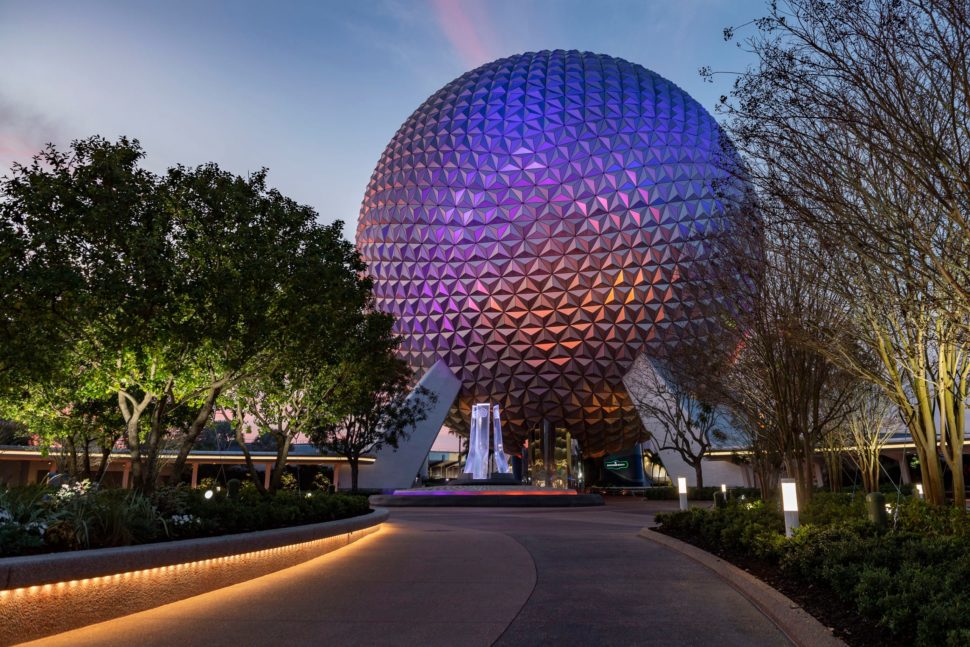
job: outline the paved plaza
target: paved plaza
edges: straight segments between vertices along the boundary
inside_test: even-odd
[[[758,647],[790,644],[781,632],[744,597],[709,570],[677,552],[637,536],[638,530],[652,522],[652,513],[672,505],[623,498],[596,509],[396,509],[381,531],[337,552],[270,575],[150,610],[37,641],[45,646],[128,645],[135,636],[140,645],[417,645],[701,645]]]

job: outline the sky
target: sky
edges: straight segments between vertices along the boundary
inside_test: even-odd
[[[362,196],[382,151],[402,123],[429,96],[460,74],[497,58],[541,49],[579,49],[616,56],[647,67],[676,83],[712,112],[719,96],[729,91],[733,73],[743,70],[751,58],[721,36],[724,27],[741,25],[765,13],[765,0],[336,0],[253,2],[247,0],[83,1],[0,0],[0,176],[16,161],[25,162],[48,141],[62,147],[74,139],[95,135],[138,138],[147,153],[146,167],[159,172],[176,163],[194,165],[212,161],[240,175],[268,166],[270,184],[299,202],[315,207],[322,222],[344,221],[346,237],[353,238]],[[697,72],[704,65],[727,73],[708,84]]]

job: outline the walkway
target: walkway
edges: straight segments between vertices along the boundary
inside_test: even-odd
[[[627,500],[592,509],[395,509],[385,529],[343,550],[261,578],[148,611],[37,641],[45,646],[122,645],[326,645],[701,645],[758,647],[789,644],[773,624],[731,587],[696,562],[635,535],[664,504]]]

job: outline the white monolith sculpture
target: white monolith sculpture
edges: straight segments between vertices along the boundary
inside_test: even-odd
[[[504,451],[501,429],[499,405],[492,406],[487,403],[473,404],[468,445],[469,449],[463,470],[463,473],[476,480],[489,478],[489,437],[490,417],[493,421],[492,431],[493,445],[492,457],[495,465],[495,472],[502,474],[510,474],[509,460]]]
[[[463,471],[466,474],[470,474],[473,479],[488,479],[489,420],[491,407],[487,402],[473,405],[472,411],[468,453]]]
[[[500,409],[498,405],[494,405],[493,410],[493,456],[495,467],[495,472],[502,474],[510,474],[509,460],[504,453],[503,441],[501,429],[500,414]]]

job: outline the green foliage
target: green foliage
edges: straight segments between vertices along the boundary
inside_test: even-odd
[[[161,488],[149,496],[130,490],[99,490],[86,481],[60,488],[34,486],[0,489],[0,557],[24,554],[139,544],[157,541],[218,535],[329,521],[365,514],[369,509],[366,498],[343,495],[327,495],[320,492],[304,493],[293,490],[281,491],[274,495],[261,495],[251,483],[238,488],[238,497],[229,497],[229,491],[219,491],[210,499],[205,499],[203,489],[193,489],[182,486]]]
[[[280,489],[290,491],[295,491],[299,490],[299,484],[296,476],[289,472],[283,472],[280,477]]]
[[[385,446],[396,448],[400,441],[407,439],[414,425],[425,419],[428,411],[435,403],[437,395],[422,387],[412,390],[413,370],[394,352],[400,341],[392,332],[392,320],[389,316],[375,315],[362,322],[355,343],[347,347],[343,362],[349,369],[335,372],[339,379],[328,388],[328,393],[335,403],[329,418],[321,420],[309,433],[310,440],[319,447],[331,450],[347,458],[351,468],[352,490],[357,491],[358,465],[361,454],[366,450],[372,451]]]
[[[231,499],[238,499],[240,495],[241,485],[241,480],[233,478],[228,480],[227,485],[227,496]]]
[[[0,556],[33,552],[42,546],[46,529],[46,522],[43,503],[48,491],[47,487],[34,485],[8,490],[0,488]]]
[[[123,432],[132,455],[132,478],[136,488],[150,492],[158,476],[159,452],[174,439],[179,447],[174,469],[178,473],[222,394],[246,379],[305,385],[293,376],[339,364],[369,318],[372,285],[355,247],[342,236],[342,223],[320,226],[314,209],[298,204],[267,185],[265,168],[242,178],[211,164],[190,168],[176,166],[160,176],[140,167],[144,153],[137,140],[92,138],[74,142],[66,153],[49,146],[27,166],[16,165],[0,183],[0,297],[5,313],[0,325],[0,382],[0,414],[10,410],[51,446],[78,435],[77,418],[89,403],[111,405],[86,415],[83,432],[108,448]]]
[[[821,492],[815,492],[810,501],[800,513],[800,523],[805,524],[826,525],[844,521],[861,520],[866,518],[865,492],[859,490],[856,494]]]
[[[735,503],[723,509],[700,509],[656,515],[662,531],[686,539],[713,552],[740,559],[759,558],[789,576],[828,591],[905,642],[919,646],[964,645],[970,635],[970,593],[965,586],[970,576],[970,519],[963,509],[933,507],[913,498],[902,501],[895,530],[880,531],[866,520],[864,498],[860,495],[817,493],[800,515],[802,524],[789,541],[783,537],[783,517],[772,503]]]
[[[950,506],[934,506],[915,498],[907,501],[906,505],[900,507],[899,514],[899,523],[902,530],[933,537],[946,536],[956,536],[970,538],[970,519],[964,510]]]
[[[759,500],[747,502],[733,500],[727,507],[714,510],[692,508],[687,511],[658,514],[656,518],[664,531],[679,537],[699,538],[699,543],[708,549],[718,553],[754,554],[763,557],[774,556],[778,549],[776,539],[784,530],[784,523],[771,505]]]
[[[312,488],[317,491],[321,491],[325,493],[329,491],[332,482],[321,472],[319,472],[313,476]]]
[[[637,497],[641,495],[648,500],[678,500],[679,496],[677,488],[673,486],[655,486],[636,492]],[[713,486],[704,488],[688,487],[688,500],[713,501],[714,494],[720,492],[720,486]],[[729,488],[728,492],[729,498],[739,499],[743,497],[747,499],[755,499],[760,497],[760,490],[753,488]]]

